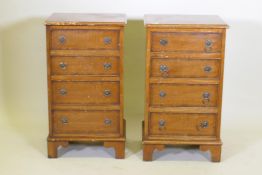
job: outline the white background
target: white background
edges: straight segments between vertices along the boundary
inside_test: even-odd
[[[0,165],[0,174],[13,174],[17,169],[10,166],[24,167],[17,174],[33,173],[36,168],[45,167],[45,171],[37,173],[51,172],[71,174],[67,167],[76,168],[74,172],[86,172],[82,166],[85,159],[78,159],[76,155],[73,159],[58,159],[50,164],[49,160],[45,159],[46,151],[45,139],[47,135],[47,96],[46,83],[45,36],[44,19],[54,12],[115,13],[123,13],[127,14],[130,24],[127,29],[134,39],[138,39],[139,47],[143,47],[143,27],[142,22],[144,13],[175,14],[215,14],[220,16],[229,24],[230,28],[227,33],[223,105],[222,128],[222,136],[224,143],[223,157],[224,161],[217,165],[196,161],[200,159],[189,156],[191,161],[184,161],[183,156],[179,159],[166,154],[161,158],[174,159],[179,161],[161,162],[157,161],[152,164],[145,164],[141,162],[141,153],[139,145],[141,127],[140,123],[143,117],[143,97],[139,91],[137,95],[127,95],[133,91],[125,87],[126,118],[129,122],[127,137],[134,142],[129,142],[129,156],[125,163],[109,159],[101,159],[109,161],[104,170],[99,168],[99,157],[93,159],[86,154],[87,160],[92,161],[90,167],[86,171],[100,173],[110,171],[119,174],[126,172],[148,170],[144,174],[149,171],[153,174],[160,172],[173,172],[178,171],[189,174],[193,171],[200,174],[210,173],[215,174],[224,174],[231,173],[246,174],[255,171],[261,171],[258,165],[261,160],[262,131],[261,126],[262,109],[261,105],[262,93],[262,59],[261,55],[262,45],[262,4],[260,0],[239,1],[221,0],[160,0],[150,0],[146,1],[136,0],[65,0],[61,1],[55,0],[0,0],[0,121],[2,125],[0,135],[5,149],[1,148]],[[131,42],[126,41],[128,55],[125,59],[125,83],[132,82],[134,88],[143,91],[143,79],[138,77],[143,75],[144,56],[143,48],[139,54],[131,53],[132,47]],[[119,164],[121,165],[118,171],[113,167]],[[132,67],[138,68],[140,70],[132,70]],[[186,165],[193,168],[191,172]],[[135,58],[136,62],[128,61]],[[36,166],[29,166],[32,162]],[[140,71],[142,75],[135,74]],[[135,102],[139,105],[131,105]],[[161,169],[162,165],[167,169]],[[69,171],[63,172],[63,168]],[[132,157],[132,153],[137,156]],[[139,25],[135,24],[136,20]],[[132,144],[134,148],[132,152]]]

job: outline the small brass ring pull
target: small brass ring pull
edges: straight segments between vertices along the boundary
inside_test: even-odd
[[[205,66],[204,69],[205,72],[208,73],[212,71],[212,70],[211,66]]]
[[[111,91],[109,90],[104,90],[104,96],[110,96],[111,95]]]
[[[61,120],[62,124],[68,124],[68,120],[67,117],[62,117]]]
[[[66,69],[67,66],[68,65],[63,62],[59,62],[61,63],[59,65],[61,69]]]
[[[168,44],[168,40],[164,39],[160,39],[160,41],[159,41],[162,46],[164,46]]]
[[[111,125],[112,124],[112,120],[108,119],[105,119],[104,122],[105,125]]]
[[[202,96],[203,98],[203,103],[206,104],[210,101],[210,93],[208,92],[204,92]]]
[[[159,123],[159,127],[161,128],[165,126],[166,122],[164,121],[166,120],[160,119],[158,123]]]
[[[112,40],[110,37],[104,37],[104,44],[111,44]]]
[[[208,124],[209,126],[208,121],[203,121],[200,123],[200,127],[203,128],[208,128]]]
[[[211,47],[213,43],[212,40],[207,39],[205,42],[205,46],[207,47]]]
[[[164,73],[168,72],[168,66],[166,65],[160,65],[160,72]]]
[[[104,69],[107,70],[111,69],[112,67],[111,63],[104,63]]]
[[[65,96],[67,94],[67,90],[63,88],[61,89],[60,90],[60,95]]]
[[[211,39],[210,41],[209,39],[205,41],[205,49],[207,52],[211,51],[213,43]]]
[[[163,98],[164,96],[165,98],[166,94],[164,91],[160,91],[159,96]]]
[[[62,35],[62,36],[59,37],[59,41],[62,45],[63,44],[66,42],[66,37]]]

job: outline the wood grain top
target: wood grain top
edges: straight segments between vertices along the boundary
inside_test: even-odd
[[[105,14],[91,13],[53,13],[46,21],[46,25],[94,25],[101,24],[99,25],[107,24],[122,25],[126,24],[127,20],[126,21],[126,16],[123,14],[115,14],[107,13],[109,14],[103,13]]]
[[[150,14],[146,14],[144,17],[144,24],[150,27],[150,26],[154,26],[155,27],[158,25],[165,25],[179,27],[184,27],[188,28],[192,27],[197,28],[195,27],[203,28],[207,28],[205,27],[212,28],[228,28],[228,26],[219,16],[213,15],[166,15]]]

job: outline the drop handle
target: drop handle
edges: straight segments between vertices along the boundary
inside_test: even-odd
[[[164,127],[166,123],[165,120],[161,119],[160,119],[158,123],[160,128],[163,128]]]
[[[204,105],[205,104],[207,104],[210,100],[210,93],[208,92],[204,92],[202,95]]]
[[[66,37],[62,35],[63,36],[59,36],[58,41],[59,39],[60,44],[64,44],[66,41]]]
[[[210,66],[205,66],[204,69],[205,72],[208,73],[212,71],[212,67]]]
[[[213,43],[212,40],[208,39],[205,41],[205,47],[211,47]]]
[[[104,96],[109,97],[107,96],[111,96],[111,91],[107,89],[105,90],[104,91]]]
[[[203,121],[201,122],[200,123],[200,127],[203,128],[208,128],[209,124],[208,121]]]
[[[108,119],[105,119],[104,122],[105,125],[111,125],[112,124],[112,120]]]
[[[160,72],[164,73],[168,72],[168,66],[166,65],[160,65]]]
[[[62,62],[61,61],[59,65],[61,69],[66,69],[67,65],[66,63]]]
[[[205,49],[206,51],[210,51],[212,49],[213,41],[209,39],[208,38],[205,42]]]
[[[112,68],[112,64],[110,63],[104,63],[104,69],[107,70],[111,69]]]
[[[168,40],[164,39],[160,39],[160,41],[159,41],[162,46],[166,46],[168,44]]]
[[[166,96],[166,92],[162,91],[160,91],[159,96],[163,98],[164,97]]]
[[[68,124],[68,118],[66,117],[62,117],[61,120],[62,124]]]
[[[61,89],[60,89],[59,93],[60,91],[60,95],[65,96],[67,94],[67,90],[63,88]]]
[[[110,37],[104,37],[104,44],[111,44],[112,40]]]

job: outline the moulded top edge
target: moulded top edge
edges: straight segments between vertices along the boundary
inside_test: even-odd
[[[45,21],[46,23],[46,25],[104,25],[102,24],[109,25],[109,24],[116,25],[125,25],[127,22],[126,15],[124,14],[119,14],[107,13],[109,14],[103,13],[104,14],[100,13],[54,13]]]
[[[227,28],[229,27],[219,16],[215,15],[173,15],[169,14],[165,15],[151,14],[146,14],[144,17],[144,24],[149,27],[152,26],[152,27],[161,26],[165,27],[166,26],[180,27],[191,28]]]

